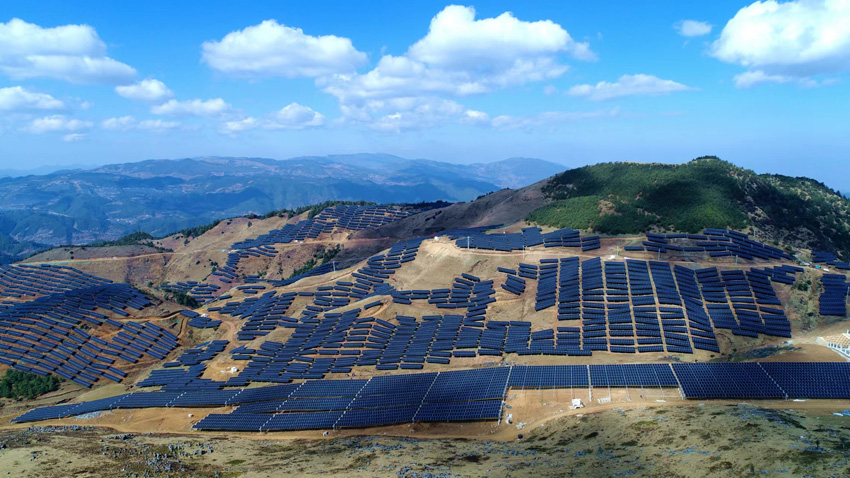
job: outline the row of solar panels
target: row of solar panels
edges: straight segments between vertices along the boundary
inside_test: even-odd
[[[102,410],[161,407],[204,407],[237,406],[231,413],[210,415],[196,424],[195,428],[203,430],[268,431],[377,426],[414,421],[455,421],[497,419],[501,417],[503,401],[509,389],[574,388],[617,388],[628,387],[655,388],[680,388],[686,399],[780,399],[803,398],[850,399],[850,363],[753,362],[749,363],[699,363],[529,366],[496,367],[459,371],[382,376],[363,379],[309,381],[299,384],[246,389],[169,392],[138,392],[87,402],[34,409],[12,420],[17,423],[73,416]]]
[[[736,256],[750,260],[757,258],[767,260],[793,259],[792,257],[780,249],[770,246],[752,239],[747,234],[731,230],[710,228],[705,230],[702,234],[664,234],[646,233],[646,239],[641,246],[627,246],[625,251],[644,251],[664,253],[669,251],[684,252],[698,252],[709,253],[710,257]]]
[[[96,311],[100,309],[122,316],[128,316],[127,309],[141,310],[151,304],[145,296],[126,284],[105,284],[46,295],[27,302],[6,304],[0,309],[0,362],[18,369],[41,375],[55,374],[89,388],[102,377],[119,383],[126,374],[114,366],[118,358],[132,364],[146,355],[162,359],[177,346],[177,338],[170,332],[150,322],[118,321]],[[106,326],[117,328],[119,332],[107,341],[97,336],[96,332]]]
[[[112,281],[88,274],[68,266],[44,265],[2,265],[0,269],[0,297],[23,298],[62,292],[107,284]]]

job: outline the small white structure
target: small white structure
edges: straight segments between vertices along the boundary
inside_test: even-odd
[[[580,408],[584,408],[585,405],[583,403],[580,398],[573,398],[572,400],[572,404],[570,407],[571,410],[575,410]]]

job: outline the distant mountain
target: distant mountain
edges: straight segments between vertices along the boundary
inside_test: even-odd
[[[91,167],[91,166],[79,164],[75,164],[71,165],[46,165],[31,169],[0,169],[0,178],[5,177],[19,177],[33,175],[42,175],[64,170],[87,169]]]
[[[325,157],[302,157],[285,160],[216,157],[172,160],[155,160],[109,165],[87,170],[63,170],[44,175],[0,178],[0,243],[6,256],[16,257],[50,245],[77,244],[114,239],[140,229],[156,235],[209,222],[213,219],[301,206],[331,200],[361,200],[382,203],[406,203],[441,200],[466,201],[496,190],[536,182],[565,167],[540,160],[515,158],[488,164],[461,165],[421,159],[412,160],[384,154],[357,154]]]

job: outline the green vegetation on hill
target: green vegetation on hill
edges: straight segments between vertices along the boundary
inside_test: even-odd
[[[289,279],[308,272],[314,268],[329,262],[340,253],[340,246],[337,245],[331,248],[323,248],[314,253],[313,256],[300,267],[296,269],[291,273]]]
[[[200,305],[198,301],[193,297],[189,295],[183,291],[173,291],[171,293],[173,300],[182,306],[192,309],[198,308]]]
[[[207,224],[201,225],[194,227],[186,228],[177,232],[176,234],[184,236],[186,238],[191,238],[201,236],[201,235],[217,226],[222,220],[218,219]],[[168,234],[162,237],[167,237],[173,234]]]
[[[57,390],[61,381],[59,377],[54,375],[40,376],[35,374],[9,369],[0,381],[0,397],[19,400],[24,399],[32,399],[46,393]]]
[[[707,227],[743,229],[753,226],[772,239],[799,246],[850,253],[850,201],[821,183],[810,179],[771,175],[760,175],[713,157],[702,157],[681,165],[628,163],[624,162],[599,164],[570,170],[555,176],[544,186],[543,193],[554,202],[531,213],[527,220],[544,225],[582,229],[604,234],[632,234],[655,230],[679,231],[695,233]]]

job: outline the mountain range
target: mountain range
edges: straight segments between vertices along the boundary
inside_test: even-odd
[[[143,231],[158,235],[207,223],[214,219],[302,206],[332,200],[358,200],[382,203],[411,203],[437,201],[467,201],[496,190],[523,186],[541,180],[565,169],[562,165],[537,159],[513,158],[491,163],[458,164],[420,159],[407,159],[385,154],[354,154],[318,157],[301,157],[284,160],[216,157],[145,161],[110,165],[89,169],[60,170],[47,174],[0,178],[0,262],[6,262],[46,247],[114,239],[135,231]]]

